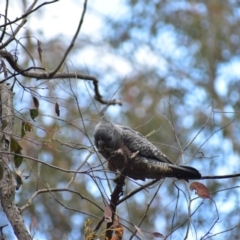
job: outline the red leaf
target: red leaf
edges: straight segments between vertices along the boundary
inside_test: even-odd
[[[109,205],[106,205],[104,213],[105,221],[106,222],[112,222],[112,211]]]
[[[209,198],[211,198],[210,193],[208,189],[204,184],[197,182],[193,182],[192,184],[191,182],[190,189],[191,191],[195,190],[195,192],[199,197],[204,199]]]
[[[31,221],[32,220],[29,227],[30,232],[34,235],[34,233],[37,229],[38,231],[38,223],[36,218],[35,217],[32,217]]]

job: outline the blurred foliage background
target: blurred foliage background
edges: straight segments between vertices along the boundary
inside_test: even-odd
[[[108,107],[106,113],[113,122],[130,126],[145,135],[152,133],[149,137],[173,162],[194,166],[204,175],[222,175],[240,173],[239,157],[240,141],[240,98],[240,2],[233,0],[211,0],[207,1],[193,0],[170,1],[164,0],[129,0],[113,3],[106,0],[88,2],[87,15],[81,32],[74,47],[61,71],[70,72],[78,71],[95,76],[99,81],[100,92],[106,100],[121,99],[122,106],[114,105]],[[74,170],[81,166],[80,171],[93,170],[88,173],[77,174],[70,188],[94,202],[102,209],[114,186],[112,182],[113,174],[104,172],[101,163],[105,161],[93,151],[93,135],[94,127],[99,120],[99,113],[105,106],[93,99],[94,93],[92,82],[75,79],[61,79],[43,80],[29,79],[18,76],[18,82],[14,88],[15,134],[26,155],[65,169]],[[191,219],[189,234],[186,236],[187,224],[180,226],[188,217],[188,196],[195,198],[194,193],[189,193],[188,186],[181,181],[174,182],[181,191],[173,185],[173,179],[166,179],[161,186],[148,211],[141,226],[142,230],[149,232],[158,231],[166,236],[173,231],[170,239],[199,239],[207,233],[214,239],[237,239],[240,235],[240,211],[239,178],[202,181],[212,193],[212,198],[216,201],[217,211],[213,202],[206,199]],[[84,223],[88,218],[92,221],[91,227],[94,228],[103,214],[102,210],[78,195],[68,192],[40,193],[23,213],[27,226],[35,222],[36,239],[83,239]],[[34,61],[36,65],[52,69],[57,66],[74,33],[65,35],[65,31],[78,25],[70,16],[80,18],[82,2],[69,1],[68,12],[74,11],[74,7],[78,8],[79,15],[60,15],[67,25],[47,25],[43,18],[49,16],[54,17],[63,5],[59,2],[46,6],[29,17],[28,22],[17,37],[18,41],[25,46],[25,50],[16,41],[7,46],[8,51],[16,52],[19,64],[26,67],[32,66]],[[53,188],[66,186],[74,175],[51,168],[26,158],[24,163],[20,168],[27,177],[16,196],[19,206],[24,205],[36,190],[49,186]],[[131,233],[128,229],[135,230],[133,225],[139,225],[158,185],[137,194],[119,206],[118,213],[125,230],[124,239],[129,239]],[[29,108],[33,108],[32,94],[38,98],[40,115],[33,122],[29,115]],[[24,12],[31,1],[25,0],[9,4],[9,13],[15,13],[16,8]],[[31,122],[34,130],[21,139],[21,125],[23,120]],[[127,181],[124,194],[144,183]],[[42,64],[37,56],[37,39],[42,42],[43,58]],[[195,199],[191,205],[192,213],[202,203],[202,199]],[[0,226],[7,222],[4,213],[0,212]],[[56,101],[60,107],[60,118],[56,114],[54,109]],[[8,239],[13,239],[10,226],[6,231]],[[153,239],[151,234],[145,233],[147,239]],[[61,28],[60,33],[54,34],[56,28]],[[1,2],[1,15],[4,8]],[[106,173],[110,180],[106,181]],[[41,18],[42,24],[37,23]]]

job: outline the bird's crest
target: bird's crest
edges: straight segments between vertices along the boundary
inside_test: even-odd
[[[104,122],[111,123],[111,122],[107,117],[106,115],[103,115],[101,119],[101,122]]]
[[[98,124],[97,128],[100,129],[104,129],[106,132],[106,130],[110,131],[110,129],[113,131],[118,133],[118,134],[122,132],[122,128],[121,128],[117,125],[110,121],[108,117],[106,115],[102,115],[100,122]]]
[[[95,129],[101,130],[99,129],[101,129],[105,131],[107,130],[109,131],[110,129],[114,129],[114,124],[109,120],[107,116],[103,115],[101,118],[101,119],[98,124],[97,124]]]

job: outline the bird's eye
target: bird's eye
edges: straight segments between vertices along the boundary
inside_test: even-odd
[[[109,137],[108,136],[107,141],[111,141],[112,139],[113,138]]]

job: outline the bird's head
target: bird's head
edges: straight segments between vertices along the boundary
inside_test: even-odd
[[[100,122],[96,125],[94,133],[95,144],[99,151],[103,151],[105,149],[112,150],[116,150],[120,147],[121,141],[121,129],[116,125],[110,121],[104,116],[103,116]]]

